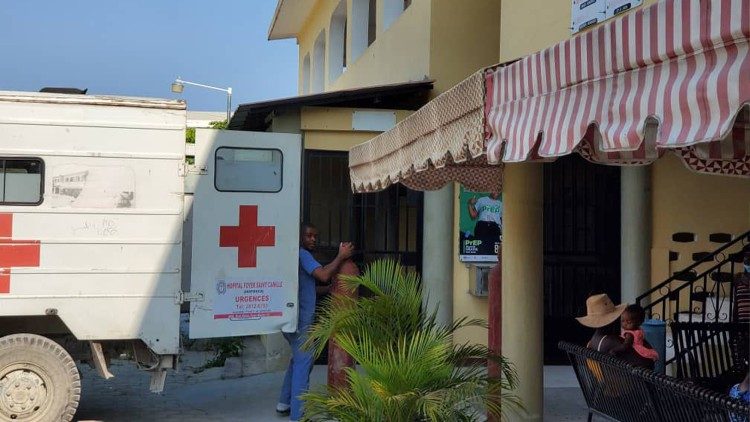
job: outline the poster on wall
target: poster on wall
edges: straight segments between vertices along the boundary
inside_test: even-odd
[[[571,30],[574,34],[583,30],[591,26],[621,14],[641,5],[643,0],[573,0],[571,14]]]
[[[461,187],[459,196],[460,204],[459,229],[459,259],[463,262],[497,262],[497,254],[502,241],[502,214],[503,210],[502,193],[484,193],[468,191]]]

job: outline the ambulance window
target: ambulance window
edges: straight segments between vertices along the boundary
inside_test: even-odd
[[[215,187],[218,191],[235,192],[279,192],[282,187],[282,170],[283,156],[281,150],[271,149],[264,149],[221,147],[216,150],[215,161]]]
[[[7,158],[5,159],[0,159],[0,166],[3,170],[0,173],[0,204],[23,204],[36,205],[42,202],[43,182],[43,161],[39,159]]]

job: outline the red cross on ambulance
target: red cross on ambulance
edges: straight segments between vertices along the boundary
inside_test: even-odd
[[[9,213],[0,213],[0,294],[10,293],[11,269],[15,267],[39,267],[40,263],[40,240],[23,240],[13,239],[13,214]]]
[[[275,246],[275,226],[258,226],[258,205],[241,205],[239,208],[239,226],[221,226],[220,230],[219,247],[234,247],[238,248],[238,267],[242,268],[257,267],[257,247],[270,247]]]

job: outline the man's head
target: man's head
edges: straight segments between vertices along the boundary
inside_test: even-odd
[[[318,239],[318,230],[314,225],[310,223],[305,222],[301,224],[300,237],[300,246],[309,251],[314,251],[317,245]]]
[[[498,199],[500,195],[499,194],[498,192],[493,192],[489,195],[491,199],[496,200]]]

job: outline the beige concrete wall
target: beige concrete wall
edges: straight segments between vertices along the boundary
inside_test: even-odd
[[[414,0],[411,5],[402,14],[388,29],[377,35],[376,39],[355,62],[348,64],[347,69],[337,80],[327,86],[326,90],[338,90],[351,88],[422,80],[429,77],[430,16],[431,0]]]
[[[433,0],[430,18],[430,50],[429,63],[430,77],[436,80],[434,93],[444,92],[479,69],[496,63],[499,45],[500,23],[500,0],[478,0],[466,1],[444,0]]]
[[[571,0],[502,0],[499,63],[515,59],[546,48],[570,37]]]
[[[281,133],[293,133],[297,134],[301,133],[300,122],[300,110],[290,110],[292,111],[276,112],[276,113],[271,122],[270,132]]]
[[[720,232],[738,234],[750,229],[750,180],[731,177],[699,174],[687,169],[679,158],[670,153],[653,164],[652,174],[653,200],[652,284],[657,284],[665,280],[674,272],[692,264],[692,253],[716,250],[720,245],[708,241],[709,234]],[[695,243],[678,243],[672,241],[672,234],[677,232],[690,232],[698,235]],[[669,250],[680,253],[678,261],[669,262]]]
[[[301,112],[299,120],[301,130],[304,134],[304,143],[305,149],[336,151],[347,151],[354,146],[371,139],[381,132],[365,131],[354,131],[353,126],[353,113],[358,109],[350,108],[304,107]],[[402,120],[413,112],[409,110],[383,110],[390,112],[395,112],[397,122]],[[367,111],[375,111],[373,108]]]
[[[380,132],[338,132],[328,131],[304,130],[304,139],[305,149],[312,150],[339,151],[349,151],[351,148],[376,136]]]
[[[431,0],[414,0],[398,19],[385,31],[377,35],[375,42],[367,48],[363,54],[352,63],[348,63],[346,71],[333,82],[326,80],[325,91],[336,90],[425,79],[429,73],[429,58],[430,16]],[[298,37],[300,64],[307,53],[311,53],[315,39],[322,30],[328,31],[330,19],[340,0],[319,0],[317,5],[309,17]],[[303,80],[301,64],[299,80]],[[328,69],[324,74],[328,75]]]

